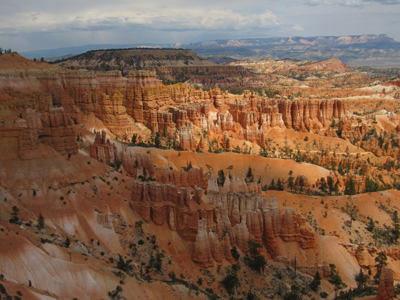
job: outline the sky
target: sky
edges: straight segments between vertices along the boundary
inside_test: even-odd
[[[150,0],[146,1],[128,0],[0,0],[0,47],[20,52],[35,50],[81,46],[91,44],[138,44],[142,43],[167,44],[194,42],[221,39],[309,36],[329,36],[379,34],[386,34],[400,42],[400,0],[234,0],[225,1],[217,0]]]

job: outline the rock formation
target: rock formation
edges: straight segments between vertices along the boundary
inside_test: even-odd
[[[144,175],[144,169],[146,170],[146,174],[155,175],[155,170],[153,160],[149,153],[136,153],[131,149],[123,145],[121,155],[121,161],[122,165],[127,172],[136,179],[140,175]]]
[[[183,127],[180,127],[179,131],[180,147],[181,150],[190,150],[194,151],[196,147],[194,137],[193,128],[193,124],[190,122],[188,122],[187,126]]]
[[[68,115],[64,113],[64,109],[62,107],[58,108],[51,108],[48,113],[39,113],[34,110],[27,109],[26,113],[27,117],[27,128],[21,132],[19,136],[19,155],[21,159],[32,159],[36,157],[35,150],[39,148],[40,143],[52,146],[55,150],[61,154],[74,154],[78,152],[78,148],[76,142],[76,135],[72,120]]]
[[[191,198],[188,188],[179,188],[171,183],[163,184],[153,182],[145,183],[135,181],[133,185],[131,207],[141,215],[146,222],[152,221],[159,226],[168,223],[171,230],[176,230],[184,240],[195,242],[195,249],[194,260],[204,267],[211,266],[214,260],[218,263],[222,262],[223,257],[232,262],[230,251],[231,245],[236,246],[244,252],[248,252],[248,240],[252,239],[265,246],[272,258],[278,255],[277,242],[278,238],[286,242],[298,242],[301,248],[308,249],[315,247],[314,234],[301,226],[306,222],[301,216],[293,213],[289,207],[282,215],[276,203],[276,196],[271,196],[269,203],[265,197],[257,193],[249,194],[229,191],[225,192],[216,190],[215,183],[211,180],[207,190],[208,206],[202,200],[202,189],[194,187],[194,194]],[[219,237],[223,238],[221,243]]]
[[[107,132],[103,131],[101,133],[97,131],[94,143],[90,145],[90,157],[94,158],[109,165],[112,163],[115,164],[117,160],[118,156],[118,152],[116,147],[113,145],[111,143],[106,137],[106,133]]]
[[[154,182],[142,182],[134,181],[132,189],[132,200],[130,203],[133,209],[139,213],[146,222],[153,221],[156,225],[161,225],[167,222],[171,230],[176,230],[180,234],[182,238],[192,241],[196,238],[198,227],[197,221],[202,217],[208,220],[212,220],[213,211],[201,211],[196,209],[204,206],[203,202],[199,202],[199,195],[197,194],[191,198],[189,188],[179,188],[172,184],[162,184]],[[208,223],[209,228],[215,225],[213,221]]]
[[[215,264],[212,256],[211,251],[209,236],[207,232],[207,219],[202,219],[198,221],[198,232],[196,237],[194,254],[193,256],[193,260],[203,267],[211,267]],[[216,251],[215,247],[218,247],[213,239],[214,254]],[[218,258],[220,259],[220,255]]]
[[[393,300],[394,298],[394,292],[395,290],[393,282],[393,271],[390,269],[383,267],[381,273],[381,277],[380,275],[378,290],[376,298],[378,300]]]
[[[155,168],[155,174],[157,182],[164,183],[172,183],[180,187],[193,187],[197,186],[203,189],[207,189],[208,185],[208,174],[201,168],[196,168],[192,167],[187,172],[182,169],[179,171],[174,170],[170,170],[167,164],[166,168]]]

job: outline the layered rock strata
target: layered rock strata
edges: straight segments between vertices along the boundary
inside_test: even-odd
[[[39,113],[34,110],[27,109],[26,114],[26,129],[22,131],[19,137],[19,155],[21,159],[31,159],[35,158],[35,150],[39,149],[39,144],[41,143],[49,145],[62,155],[67,153],[72,154],[78,153],[78,148],[76,142],[76,133],[73,125],[73,121],[68,114],[64,114],[64,110],[61,106],[60,108],[50,108],[49,113]]]
[[[394,293],[395,289],[393,281],[393,271],[390,269],[383,267],[381,273],[376,300],[393,300],[394,298]]]
[[[322,127],[329,125],[333,118],[339,119],[348,112],[345,102],[338,100],[301,100],[273,99],[251,96],[248,101],[237,101],[229,104],[230,110],[234,121],[239,123],[244,129],[257,123],[265,128],[284,125],[289,128],[293,128],[298,130],[313,129],[318,122]]]
[[[149,153],[137,153],[132,150],[126,146],[122,146],[121,157],[121,161],[123,168],[124,166],[125,171],[135,178],[141,175],[148,175],[154,175],[155,171],[153,159]]]
[[[144,183],[134,181],[133,185],[131,207],[139,213],[146,222],[151,221],[158,225],[168,224],[171,230],[176,230],[183,239],[195,243],[194,260],[204,267],[208,267],[214,264],[215,260],[219,265],[225,257],[229,262],[233,261],[230,251],[232,246],[236,246],[243,252],[248,253],[248,240],[252,239],[266,246],[267,251],[272,258],[280,254],[277,245],[277,240],[280,239],[284,242],[297,242],[302,249],[315,248],[314,234],[303,227],[305,219],[295,213],[289,208],[282,214],[276,203],[276,196],[271,196],[269,201],[262,195],[255,193],[222,192],[209,185],[207,192],[208,205],[202,201],[202,189],[195,186],[193,195],[191,198],[189,188],[180,188],[170,183],[162,184],[154,182]]]
[[[179,129],[180,149],[183,150],[190,150],[194,151],[196,147],[195,142],[193,130],[193,125],[190,121],[189,123],[188,121],[187,126],[182,127]]]
[[[203,189],[207,189],[208,185],[208,176],[202,168],[191,168],[187,172],[182,169],[179,171],[174,170],[170,170],[167,164],[166,168],[155,168],[155,174],[157,182],[164,183],[172,183],[180,187],[190,187],[194,188],[195,186],[199,187]]]
[[[116,147],[106,138],[106,133],[107,132],[103,131],[101,133],[97,131],[94,143],[90,145],[89,149],[90,157],[94,158],[109,165],[112,163],[115,164],[117,160],[118,156],[118,152]]]

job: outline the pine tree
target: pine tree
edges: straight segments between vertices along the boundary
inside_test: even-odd
[[[366,229],[371,232],[373,232],[373,231],[375,228],[375,223],[372,217],[369,218],[369,223]]]
[[[394,228],[393,233],[395,242],[397,243],[399,238],[400,238],[400,220],[398,216],[398,212],[396,209],[393,214],[393,215],[392,219],[394,224]]]
[[[70,247],[70,241],[69,237],[67,237],[65,243],[65,247],[68,248]]]
[[[44,218],[41,214],[40,212],[38,219],[37,228],[39,229],[43,229],[45,226],[44,222]]]
[[[293,190],[294,184],[294,177],[290,176],[288,179],[287,184],[287,186],[290,190],[291,191]]]
[[[218,177],[217,182],[218,186],[222,186],[222,188],[225,182],[225,178],[224,171],[222,169],[218,171]]]
[[[136,222],[135,223],[135,228],[139,230],[141,234],[143,234],[143,230],[142,227],[143,221],[138,221]]]
[[[361,267],[359,274],[356,276],[356,280],[359,292],[367,285],[367,277],[363,272]]]
[[[375,257],[375,262],[378,263],[374,266],[377,268],[377,272],[374,277],[374,278],[378,280],[380,278],[381,272],[383,267],[387,265],[387,257],[385,253],[383,252],[379,252],[377,257]]]
[[[15,217],[18,217],[19,210],[17,206],[13,206],[12,209],[12,214],[11,215]]]
[[[284,188],[280,178],[278,178],[277,183],[277,187],[276,185],[277,190],[281,191],[285,189]]]
[[[299,182],[301,193],[303,191],[303,187],[305,186],[304,178],[305,177],[301,176]]]
[[[269,187],[270,190],[276,190],[275,183],[274,179],[272,179],[272,180]]]
[[[136,144],[137,138],[137,134],[133,134],[131,141],[133,144]]]
[[[310,287],[313,291],[317,291],[318,288],[321,284],[321,278],[319,272],[317,271],[312,282],[310,283]]]

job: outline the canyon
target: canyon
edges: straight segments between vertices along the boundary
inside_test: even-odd
[[[152,299],[193,299],[245,297],[250,291],[262,300],[293,293],[292,285],[305,289],[305,299],[320,298],[323,293],[332,298],[339,288],[344,293],[357,286],[356,277],[362,270],[376,290],[371,299],[393,299],[395,292],[394,282],[400,280],[399,247],[396,238],[400,193],[398,189],[399,155],[398,82],[384,79],[378,82],[352,70],[337,60],[301,64],[291,61],[240,62],[240,67],[232,65],[232,72],[204,61],[190,51],[181,53],[202,62],[208,73],[213,67],[221,76],[265,80],[270,88],[250,89],[236,95],[223,87],[201,88],[203,78],[194,76],[185,84],[164,85],[159,77],[160,70],[95,70],[99,63],[93,58],[93,70],[77,64],[73,69],[25,59],[17,53],[0,55],[0,231],[2,246],[0,250],[1,297],[22,295],[31,299],[130,299],[132,295]],[[322,283],[315,291],[309,287],[318,272]],[[238,277],[238,283],[233,289],[225,283],[229,276]],[[384,255],[387,266],[378,271],[375,261]],[[156,55],[158,51],[134,50],[144,56]],[[173,67],[184,73],[186,66],[171,66],[169,76],[174,77]],[[347,286],[331,284],[338,275]],[[127,52],[126,60],[133,56]]]

